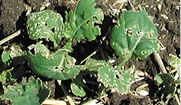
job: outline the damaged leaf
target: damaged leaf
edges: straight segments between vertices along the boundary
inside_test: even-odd
[[[155,25],[148,19],[147,12],[144,10],[140,10],[142,11],[127,11],[122,14],[120,18],[119,22],[112,30],[110,42],[111,46],[115,51],[116,54],[123,59],[120,65],[118,66],[121,66],[127,62],[131,57],[136,58],[145,58],[152,53],[159,50],[159,43],[157,39],[158,34]]]
[[[130,89],[131,85],[135,80],[134,76],[132,76],[129,72],[129,70],[125,71],[126,70],[120,71],[114,69],[114,68],[107,64],[104,65],[106,66],[101,67],[98,72],[98,78],[97,80],[101,82],[106,88],[110,88],[113,92],[118,92],[122,94],[126,94],[130,92]]]
[[[61,15],[52,11],[53,10],[46,10],[44,11],[31,13],[28,17],[27,26],[27,31],[29,35],[30,39],[35,40],[42,39],[46,39],[48,41],[52,41],[54,43],[54,47],[57,47],[60,42],[60,41],[62,37],[60,34],[61,31],[63,26],[63,19]]]
[[[42,53],[42,49],[40,48],[44,47],[44,52],[49,52],[47,51],[48,49],[43,45],[37,44],[35,47],[36,51],[35,54],[31,54],[27,57],[28,63],[29,61],[29,65],[33,70],[34,71],[38,74],[44,76],[48,78],[60,80],[64,80],[74,78],[80,71],[81,67],[75,65],[75,59],[67,54],[69,53],[67,52],[66,51],[61,49],[53,53]]]

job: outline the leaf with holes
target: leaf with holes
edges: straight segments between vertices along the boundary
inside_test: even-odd
[[[3,99],[8,99],[12,101],[13,105],[25,105],[23,104],[30,105],[39,105],[49,96],[50,92],[50,90],[42,86],[42,82],[40,80],[36,80],[33,78],[31,78],[27,81],[29,82],[18,84],[17,82],[15,85],[11,86],[10,85],[6,88],[5,86],[4,89],[5,94],[1,95],[0,98]]]
[[[27,31],[29,35],[29,37],[33,40],[42,39],[46,39],[47,41],[51,41],[53,42],[55,47],[57,47],[60,42],[62,36],[60,34],[61,30],[63,26],[63,19],[61,15],[52,11],[53,10],[46,10],[44,11],[31,13],[28,17],[27,24]]]
[[[66,50],[61,49],[53,53],[50,53],[47,48],[43,45],[39,43],[38,42],[35,46],[35,54],[30,54],[27,58],[27,62],[28,60],[29,65],[33,70],[34,71],[38,74],[46,77],[49,78],[60,80],[64,80],[73,78],[80,72],[81,68],[81,66],[76,66],[75,63],[75,59],[67,54],[69,53],[65,51]],[[43,52],[47,52],[48,53],[43,53]]]
[[[101,34],[99,26],[95,24],[101,24],[104,17],[102,10],[99,8],[95,8],[95,4],[96,5],[93,0],[81,0],[77,5],[75,9],[74,10],[69,12],[68,14],[66,11],[65,20],[65,24],[64,22],[65,28],[64,26],[63,36],[65,36],[77,40],[75,41],[80,41],[80,40],[85,38],[86,36],[90,41],[94,40],[96,35],[100,35]]]
[[[147,13],[145,10],[140,10],[142,11],[128,11],[123,13],[120,18],[118,25],[117,25],[112,29],[110,41],[111,46],[115,51],[116,54],[123,59],[120,65],[121,66],[127,62],[132,56],[135,58],[145,58],[150,54],[155,51],[158,51],[159,49],[159,42],[157,39],[157,34],[158,36],[157,30],[155,26],[148,18]]]
[[[116,70],[111,66],[105,63],[105,66],[101,67],[98,72],[98,81],[99,81],[104,84],[104,85],[106,88],[110,88],[114,93],[115,91],[120,93],[122,94],[126,94],[131,91],[130,90],[131,85],[135,80],[134,76],[132,76],[129,72],[130,70],[125,71],[125,70],[120,71]]]

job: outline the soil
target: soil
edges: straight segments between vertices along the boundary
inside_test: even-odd
[[[169,54],[173,54],[178,56],[180,59],[180,4],[180,0],[133,0],[129,3],[127,2],[122,5],[120,4],[112,5],[118,0],[112,0],[114,1],[108,0],[107,2],[103,0],[96,0],[98,7],[102,8],[105,14],[105,18],[102,25],[100,26],[102,31],[102,35],[97,38],[105,37],[110,27],[110,26],[114,26],[113,20],[119,18],[119,12],[122,12],[124,10],[131,10],[133,9],[138,10],[139,5],[145,8],[156,26],[157,27],[159,36],[158,37],[160,41],[165,49],[161,50],[159,53],[166,67],[168,64]],[[1,53],[3,46],[9,46],[14,43],[18,44],[25,48],[33,42],[27,37],[26,27],[26,11],[25,4],[29,5],[34,11],[38,11],[42,5],[46,0],[0,0],[0,31],[1,37],[0,35],[0,40],[20,29],[22,30],[21,35],[6,43],[1,46]],[[154,104],[161,100],[154,98],[157,97],[156,92],[158,88],[154,81],[152,79],[154,75],[160,73],[158,66],[155,61],[152,54],[150,56],[143,60],[136,61],[131,59],[127,66],[134,64],[136,67],[138,69],[148,73],[151,76],[142,80],[150,85],[148,86],[149,90],[149,95],[144,97],[134,97],[132,94],[122,95],[118,93],[109,93],[108,99],[105,104],[116,105],[144,105],[148,105]],[[84,44],[76,44],[75,42],[74,48],[77,52],[71,55],[80,61],[81,61],[93,51],[98,47],[94,47],[99,43],[95,41],[93,42],[87,42],[86,40],[81,42]],[[51,5],[46,9],[52,9],[62,14],[65,12],[60,10],[68,10],[74,8],[75,4],[68,2],[69,0],[51,0]],[[52,91],[51,98],[60,98],[64,96],[58,94],[58,92],[62,92],[54,81],[49,81],[49,85]],[[114,52],[106,42],[110,40],[106,37],[105,46],[108,46],[103,50],[109,55],[113,57],[119,62],[119,59],[114,55],[110,55]],[[111,4],[113,8],[118,10],[118,12],[112,12],[109,6]],[[176,99],[172,99],[169,103],[170,105],[172,104],[176,105],[175,100]],[[68,81],[64,81],[65,85],[70,83]],[[137,87],[138,83],[131,86],[133,87]],[[99,59],[99,55],[96,55],[95,58],[98,57]],[[74,0],[76,4],[78,0]],[[92,50],[90,52],[90,46]],[[121,10],[118,9],[121,8]]]

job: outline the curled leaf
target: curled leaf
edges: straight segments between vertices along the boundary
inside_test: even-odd
[[[83,88],[84,87],[86,87],[84,83],[83,84],[83,79],[82,75],[84,74],[81,73],[78,75],[77,76],[72,82],[70,86],[71,86],[71,89],[74,95],[78,96],[83,97],[87,94],[86,93]]]
[[[35,54],[31,54],[27,57],[28,63],[29,61],[29,65],[33,70],[34,71],[38,74],[46,77],[49,78],[60,80],[64,80],[74,78],[80,71],[81,67],[75,65],[75,59],[67,54],[69,53],[61,49],[53,53],[39,53],[43,51],[42,50],[41,48],[44,46],[45,49],[43,50],[47,51],[48,49],[43,45],[36,44],[38,45],[35,48],[37,52]]]

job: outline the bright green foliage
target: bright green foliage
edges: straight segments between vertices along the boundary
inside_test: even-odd
[[[101,35],[100,28],[94,24],[98,24],[102,23],[102,21],[104,17],[102,10],[98,8],[94,8],[96,4],[92,1],[94,0],[81,0],[77,5],[74,11],[70,11],[68,14],[66,11],[65,20],[65,24],[64,22],[65,28],[64,26],[63,36],[69,37],[76,40],[76,41],[80,41],[82,39],[86,37],[91,41],[95,39],[95,35]]]
[[[83,87],[87,87],[85,85],[85,83],[83,83],[83,79],[82,75],[83,75],[81,72],[80,74],[76,76],[76,77],[72,82],[70,86],[71,86],[71,89],[74,95],[78,96],[83,97],[87,94],[86,93],[83,88]]]
[[[159,74],[154,77],[155,82],[156,80],[159,85],[160,85],[161,89],[160,91],[164,94],[164,97],[168,99],[173,97],[174,94],[176,90],[176,86],[174,81],[174,77],[172,75],[168,74]]]
[[[47,48],[43,45],[41,45],[38,43],[35,47],[35,54],[31,54],[27,57],[28,63],[29,61],[29,66],[38,74],[46,77],[49,78],[60,80],[64,80],[74,78],[80,71],[81,67],[79,66],[75,66],[75,59],[67,54],[69,53],[61,49],[53,53],[50,53]],[[43,51],[47,53],[42,53]],[[42,49],[43,48],[45,49]]]
[[[54,42],[54,46],[57,47],[60,42],[62,36],[60,34],[61,31],[63,26],[63,19],[60,14],[56,13],[51,10],[47,10],[40,12],[36,12],[32,13],[28,16],[27,27],[27,31],[29,35],[29,37],[33,40],[42,39],[46,39],[47,41],[51,40],[50,41]]]
[[[8,86],[8,87],[3,89],[5,89],[5,94],[1,96],[0,95],[1,99],[8,99],[12,101],[13,105],[39,105],[49,96],[50,90],[43,87],[41,81],[39,80],[35,80],[34,78],[30,78],[28,82],[29,83],[22,83],[20,84],[16,83],[16,84],[12,86]]]
[[[112,48],[114,49],[116,54],[123,59],[122,63],[120,65],[124,64],[127,61],[132,57],[135,58],[145,58],[150,54],[155,51],[158,51],[159,49],[159,43],[157,39],[157,30],[153,23],[148,19],[147,12],[144,10],[140,10],[142,11],[128,11],[123,13],[120,18],[118,25],[113,28],[111,35],[110,43]]]
[[[131,85],[135,80],[133,76],[128,72],[130,71],[120,71],[120,72],[109,65],[105,63],[105,65],[99,69],[98,74],[98,78],[97,80],[104,84],[105,87],[109,88],[113,91],[114,91],[118,92],[122,94],[126,94],[131,91],[130,90]]]
[[[5,64],[10,65],[11,60],[10,56],[10,52],[8,51],[3,51],[1,57],[2,62]]]

